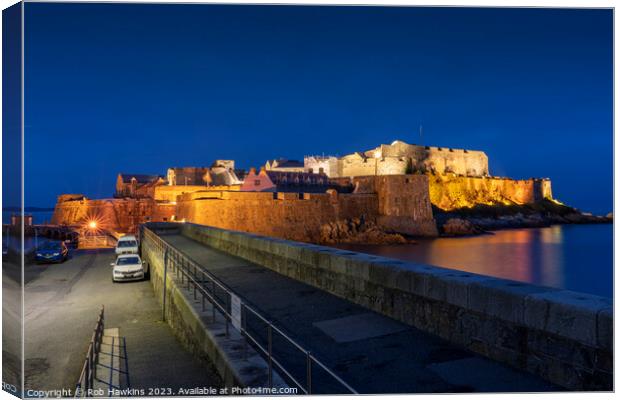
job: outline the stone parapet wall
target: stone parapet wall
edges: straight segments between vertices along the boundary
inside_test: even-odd
[[[241,186],[242,185],[224,185],[216,186],[194,185],[162,185],[156,187],[154,190],[154,198],[156,201],[167,202],[176,202],[178,197],[187,194],[218,191],[239,191]]]
[[[368,158],[364,160],[346,158],[339,161],[338,173],[331,176],[342,177],[370,176],[385,175],[401,175],[406,173],[409,162],[407,158],[389,157],[384,158]]]
[[[538,375],[554,383],[572,390],[613,390],[613,313],[611,300],[596,296],[534,285],[427,265],[423,265],[320,246],[263,237],[256,235],[191,224],[181,224],[180,229],[185,236],[324,290],[448,340],[483,355]]]

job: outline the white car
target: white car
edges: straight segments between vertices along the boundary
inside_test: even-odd
[[[112,282],[125,281],[130,281],[146,279],[149,277],[149,268],[147,263],[141,260],[139,255],[135,254],[124,254],[118,256],[115,262],[110,264],[113,268],[112,275]]]
[[[115,251],[116,255],[127,254],[138,254],[138,241],[134,235],[125,235],[118,240]]]

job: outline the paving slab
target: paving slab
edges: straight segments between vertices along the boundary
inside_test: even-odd
[[[407,327],[391,319],[375,313],[365,313],[317,322],[312,324],[320,329],[339,343],[349,342],[383,336],[407,330]]]

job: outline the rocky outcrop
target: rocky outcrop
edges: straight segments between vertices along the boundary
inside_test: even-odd
[[[375,223],[366,221],[362,218],[350,219],[327,223],[320,227],[320,242],[324,244],[349,243],[372,244],[392,244],[407,243],[407,239],[399,234],[388,233],[380,229]]]
[[[442,233],[446,236],[458,236],[479,234],[484,232],[484,230],[478,226],[467,220],[458,218],[452,218],[447,220],[445,224],[441,227]]]
[[[555,224],[577,224],[610,223],[614,220],[608,216],[596,216],[588,213],[584,213],[576,209],[551,200],[544,200],[533,204],[504,206],[500,205],[489,206],[481,205],[471,208],[465,208],[446,212],[442,210],[435,209],[435,216],[439,228],[445,236],[449,236],[475,234],[490,230],[517,228],[532,228],[549,226]]]

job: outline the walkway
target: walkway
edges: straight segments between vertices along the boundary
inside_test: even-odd
[[[27,283],[25,287],[25,326],[26,336],[25,347],[26,389],[41,390],[75,389],[76,384],[101,304],[105,305],[105,327],[117,328],[126,341],[131,388],[144,390],[145,395],[154,394],[176,394],[178,388],[221,387],[221,380],[209,362],[198,359],[182,347],[167,324],[161,321],[161,306],[156,300],[150,281],[119,283],[111,283],[111,264],[115,258],[113,250],[99,251],[77,251],[66,263],[45,265],[30,265],[26,267]],[[148,393],[152,390],[160,390],[156,393]]]
[[[279,274],[268,269],[219,251],[180,235],[166,235],[161,237],[209,271],[251,305],[311,352],[320,360],[361,393],[426,393],[449,392],[530,392],[560,390],[535,376],[511,368],[458,348],[439,338],[371,311],[321,290]],[[274,342],[275,353],[280,352],[303,383],[304,360],[290,350],[282,350],[281,343]],[[314,392],[337,393],[338,388],[325,386]],[[318,387],[317,377],[313,376],[314,387]]]

